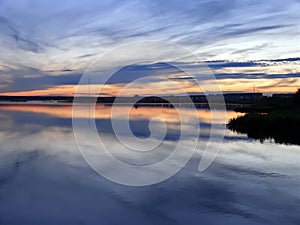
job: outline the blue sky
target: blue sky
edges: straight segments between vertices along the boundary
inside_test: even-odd
[[[187,0],[165,1],[105,1],[89,0],[83,1],[68,0],[62,1],[54,0],[50,1],[30,0],[0,0],[0,92],[2,93],[52,89],[55,93],[55,87],[63,87],[69,85],[75,85],[86,68],[96,57],[121,45],[137,41],[150,40],[159,40],[173,43],[183,46],[197,55],[210,66],[222,84],[230,82],[231,86],[222,85],[228,91],[235,91],[234,82],[248,83],[244,89],[236,91],[249,91],[254,79],[258,85],[261,78],[262,84],[261,90],[267,92],[276,92],[276,83],[279,91],[293,91],[299,86],[300,68],[300,12],[300,0],[281,1],[277,0],[258,1],[238,0],[207,0],[191,1]]]

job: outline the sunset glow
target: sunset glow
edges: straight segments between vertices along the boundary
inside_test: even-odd
[[[292,0],[287,4],[281,1],[270,1],[264,2],[256,1],[249,7],[248,3],[241,1],[233,4],[220,1],[214,2],[188,2],[186,9],[182,9],[180,2],[159,4],[147,2],[133,2],[105,3],[94,1],[89,4],[74,1],[62,5],[58,4],[41,4],[36,1],[26,0],[21,3],[14,1],[2,1],[0,7],[0,46],[1,50],[0,63],[0,95],[8,95],[12,96],[25,95],[41,96],[50,95],[61,95],[72,96],[81,77],[95,60],[123,45],[135,42],[154,40],[175,44],[187,49],[199,57],[200,61],[208,66],[219,81],[220,89],[224,92],[253,92],[255,85],[255,91],[266,93],[273,93],[294,92],[299,85],[300,69],[300,57],[299,32],[300,28],[299,17],[300,3]],[[166,67],[162,68],[145,64],[140,66],[133,65],[131,70],[127,71],[111,84],[107,84],[104,95],[117,95],[124,84],[123,77],[139,78],[138,74],[150,73],[168,77],[172,74],[172,79],[178,79],[188,92],[199,92],[198,88],[191,86],[180,74],[173,71],[166,71]],[[180,91],[171,88],[165,83],[149,84],[147,89],[134,88],[128,92],[129,95],[174,94],[180,94]],[[138,49],[133,49],[125,53],[128,59],[135,58],[137,54],[143,54],[151,56],[151,52]],[[182,62],[178,59],[173,59],[171,54],[153,46],[153,52],[168,56],[172,60],[192,66],[189,61]],[[106,58],[102,68],[108,68],[112,66],[113,60]],[[118,11],[118,16],[114,16],[114,11]],[[103,85],[101,82],[92,85]],[[162,87],[155,93],[158,86]]]

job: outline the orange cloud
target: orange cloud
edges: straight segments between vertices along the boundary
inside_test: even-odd
[[[1,93],[1,95],[18,96],[42,96],[55,95],[72,96],[74,92],[76,86],[74,85],[64,85],[60,86],[57,86],[46,89],[40,90],[25,91],[15,92],[11,92]]]
[[[217,80],[220,89],[224,92],[230,92],[234,91],[241,92],[252,92],[255,85],[255,92],[269,93],[294,92],[300,87],[300,78],[291,78],[269,79],[244,79],[246,78],[234,79],[221,79]],[[171,95],[180,94],[184,92],[191,93],[202,92],[202,89],[214,91],[215,81],[202,81],[200,87],[188,80],[184,81],[175,81],[171,82],[165,81],[157,83],[145,83],[130,85],[126,87],[126,91],[122,92],[124,96],[132,96],[136,94],[141,95],[156,95],[154,94],[163,95]],[[1,93],[0,95],[19,96],[46,96],[50,95],[73,96],[77,89],[78,85],[63,85],[41,90],[36,90],[20,92],[11,92]],[[92,85],[81,88],[83,91],[82,95],[88,95],[89,92],[93,95],[97,94],[100,89],[102,94],[99,96],[118,96],[125,86],[120,84],[110,84],[108,85]]]

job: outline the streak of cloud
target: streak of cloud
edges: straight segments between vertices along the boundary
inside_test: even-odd
[[[300,2],[296,0],[288,0],[284,2],[278,0],[252,1],[207,0],[203,1],[177,0],[171,2],[151,1],[125,1],[115,0],[107,2],[92,0],[82,1],[64,1],[12,0],[0,2],[0,46],[1,50],[0,61],[0,78],[1,92],[12,91],[21,91],[53,87],[57,85],[73,84],[77,82],[79,76],[98,56],[115,48],[120,45],[135,41],[152,40],[158,40],[170,42],[181,45],[200,56],[220,79],[242,78],[251,79],[259,79],[298,78],[300,71],[299,67],[300,9]],[[169,77],[171,71],[164,71],[158,67],[156,72],[146,65],[141,71],[149,74],[165,72]],[[123,75],[111,81],[116,84],[128,82]],[[178,73],[172,78],[183,81],[189,80]],[[138,74],[133,75],[132,71],[126,71],[131,80],[137,78]],[[284,68],[275,71],[275,66]],[[134,55],[134,51],[127,56]]]

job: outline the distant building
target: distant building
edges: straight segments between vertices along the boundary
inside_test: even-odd
[[[292,98],[296,95],[292,93],[284,93],[282,94],[273,94],[272,97],[275,98]]]
[[[205,95],[192,95],[190,96],[193,102],[196,102],[203,103],[207,102],[207,99]]]
[[[233,103],[251,103],[259,100],[262,99],[263,95],[262,93],[228,93],[229,94],[224,94],[224,99],[226,102]]]

